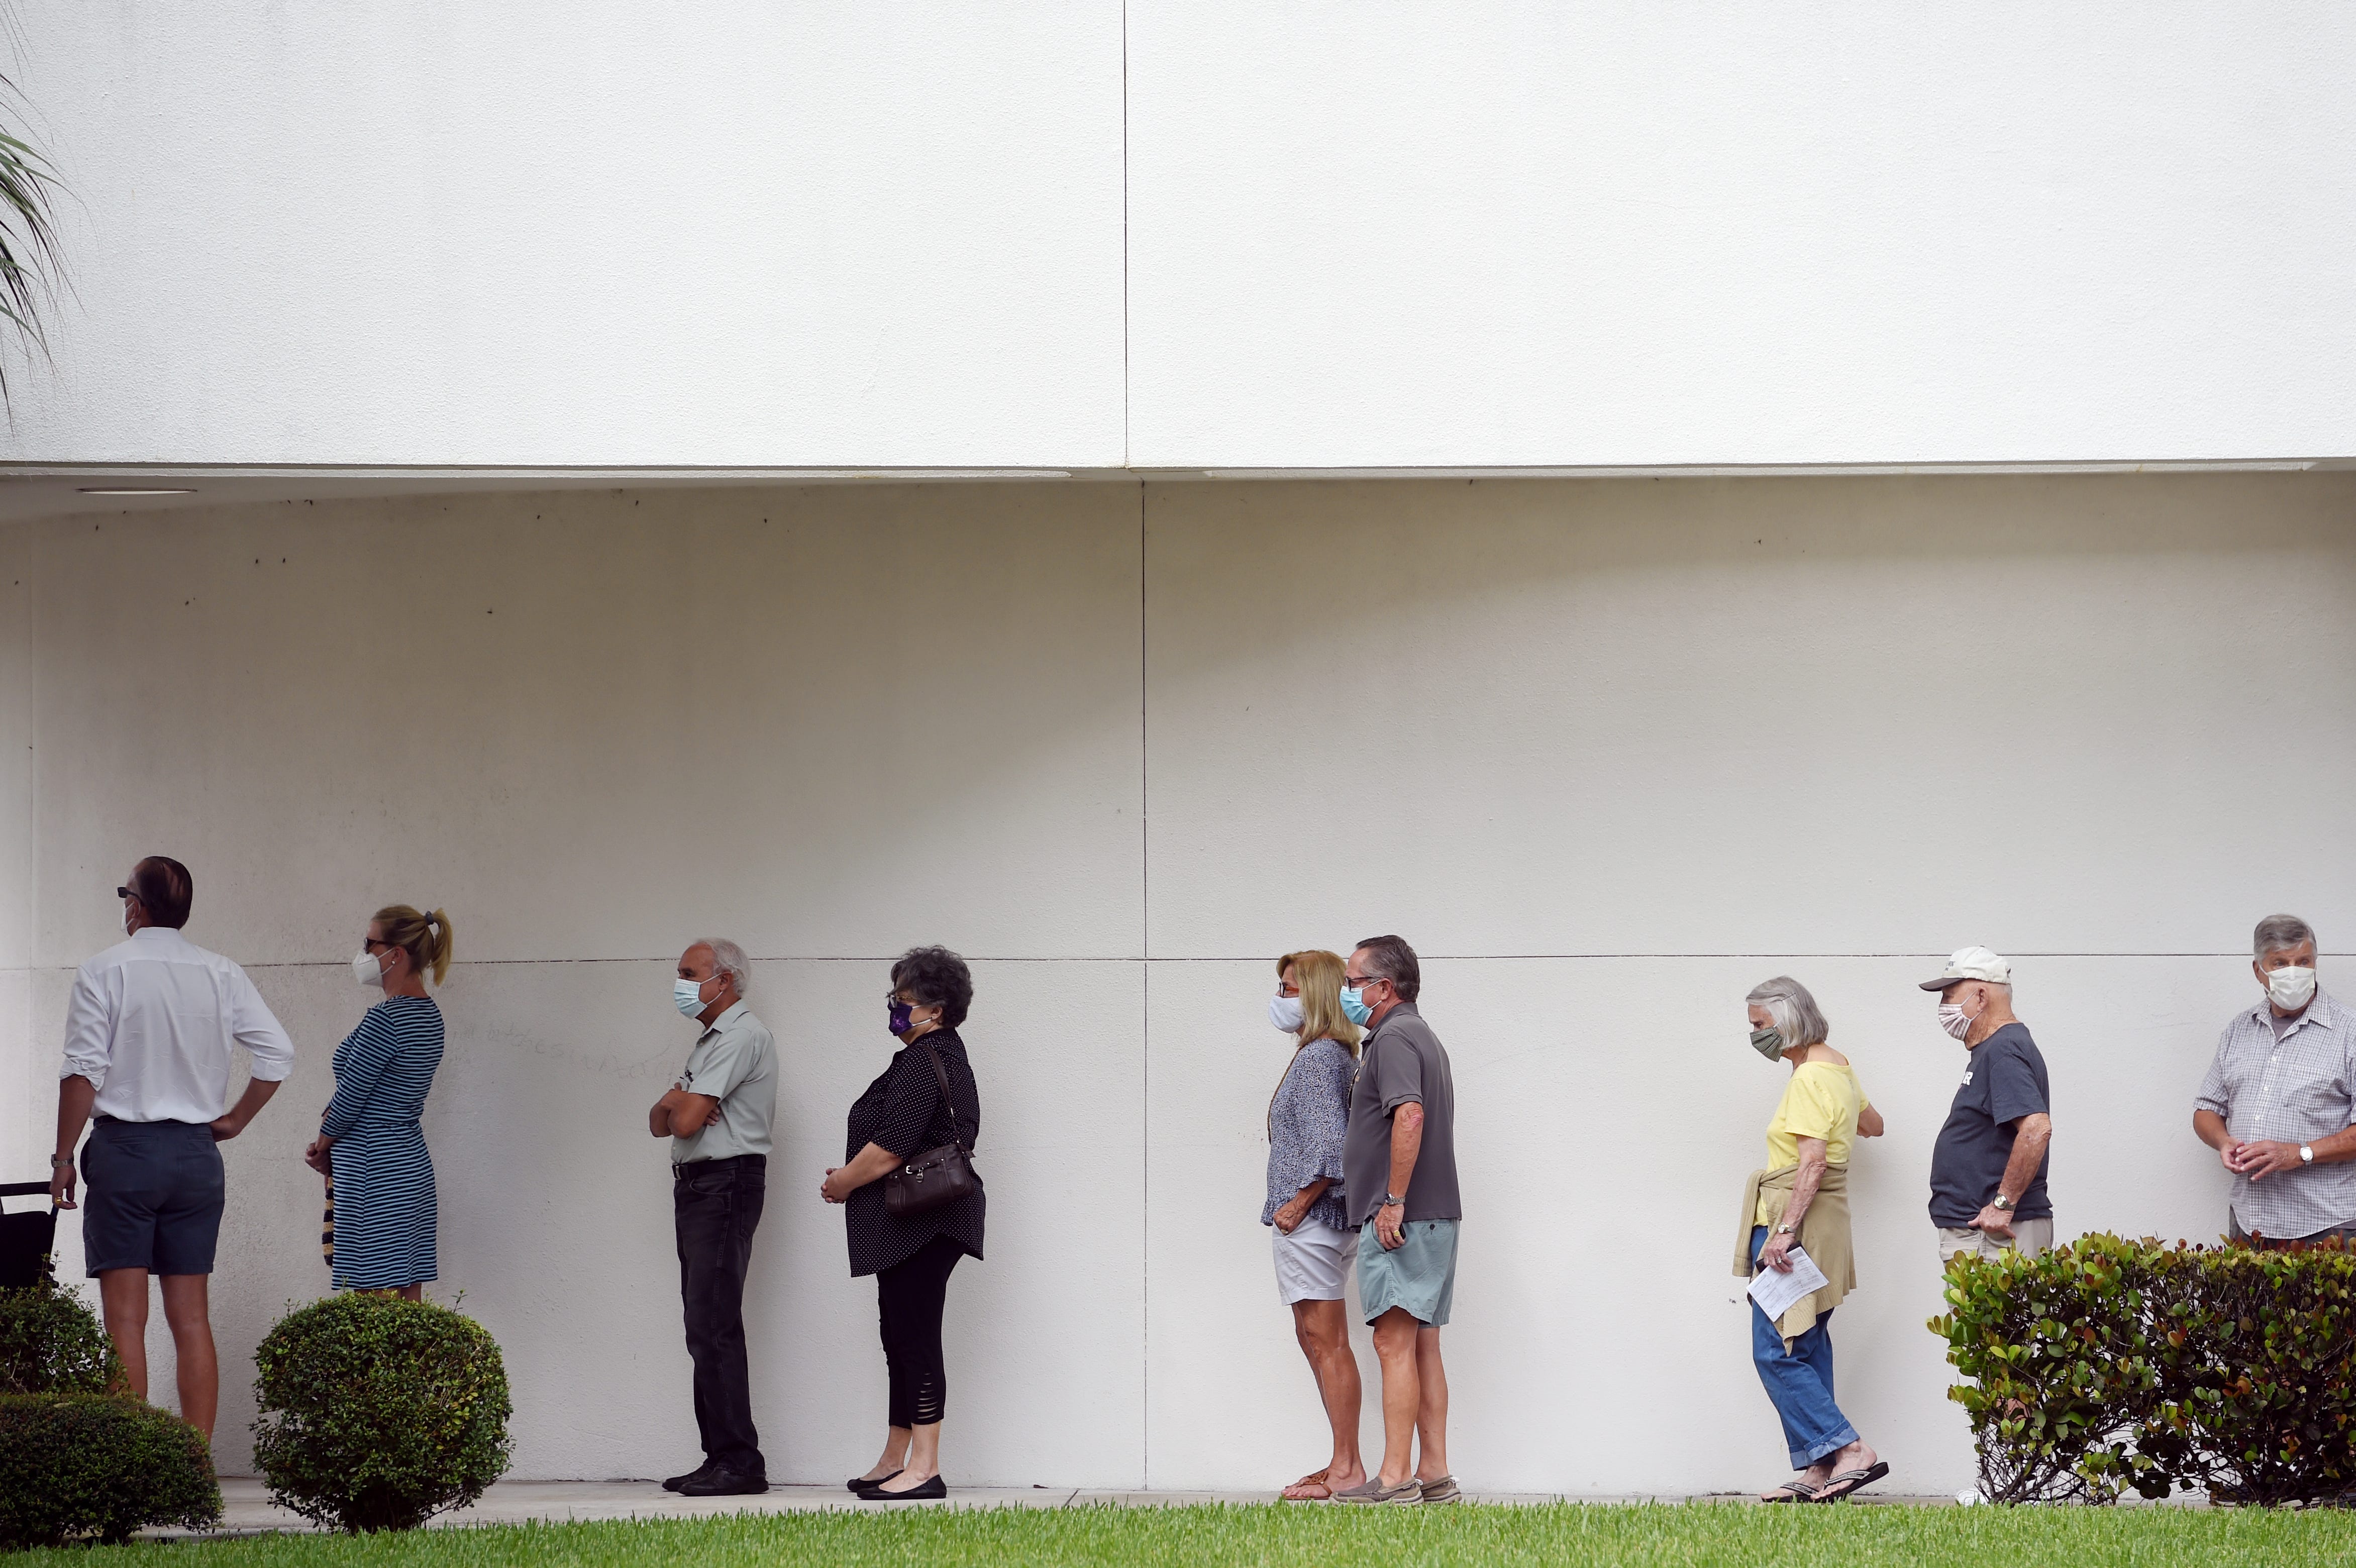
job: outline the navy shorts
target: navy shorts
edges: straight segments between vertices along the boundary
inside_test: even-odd
[[[101,1116],[82,1151],[81,1170],[85,1189],[82,1227],[86,1274],[92,1278],[108,1270],[141,1268],[155,1275],[208,1275],[212,1272],[225,1195],[222,1158],[208,1125],[176,1122],[134,1123]]]

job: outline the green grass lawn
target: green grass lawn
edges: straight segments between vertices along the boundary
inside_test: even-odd
[[[1398,1511],[1280,1506],[807,1513],[671,1520],[463,1528],[359,1538],[291,1535],[27,1552],[14,1561],[27,1568],[541,1568],[556,1563],[604,1568],[684,1563],[697,1568],[769,1568],[775,1564],[1346,1564],[1353,1565],[1563,1563],[1784,1565],[1953,1564],[1996,1568],[2022,1564],[2291,1567],[2356,1560],[2356,1513],[2167,1509],[1558,1505],[1534,1509],[1465,1505]]]

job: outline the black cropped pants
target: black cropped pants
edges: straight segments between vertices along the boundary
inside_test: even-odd
[[[880,1329],[889,1376],[888,1424],[895,1428],[937,1424],[945,1414],[946,1378],[942,1336],[947,1285],[964,1248],[949,1238],[938,1235],[905,1261],[878,1272]]]

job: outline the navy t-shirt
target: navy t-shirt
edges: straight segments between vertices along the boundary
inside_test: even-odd
[[[2025,1026],[2016,1021],[1999,1029],[1972,1051],[1947,1119],[1938,1135],[1932,1161],[1930,1215],[1935,1226],[1965,1228],[1996,1196],[2015,1142],[2014,1124],[2028,1115],[2051,1113],[2045,1061]],[[2046,1185],[2050,1152],[2012,1210],[2019,1219],[2050,1218],[2052,1212]]]

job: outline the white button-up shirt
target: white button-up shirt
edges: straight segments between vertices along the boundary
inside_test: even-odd
[[[293,1043],[242,969],[232,961],[190,944],[177,929],[149,925],[80,965],[69,1006],[62,1077],[81,1076],[98,1085],[94,1113],[124,1121],[209,1123],[227,1113],[233,1045],[242,1045],[252,1056],[252,1076],[263,1081],[283,1081],[293,1071]]]
[[[2356,1013],[2319,990],[2280,1039],[2275,1036],[2268,1002],[2236,1015],[2225,1029],[2195,1104],[2223,1117],[2233,1136],[2241,1140],[2308,1144],[2356,1124]],[[2274,1240],[2291,1240],[2356,1223],[2356,1162],[2302,1166],[2254,1180],[2244,1175],[2232,1177],[2232,1212],[2243,1230]]]

